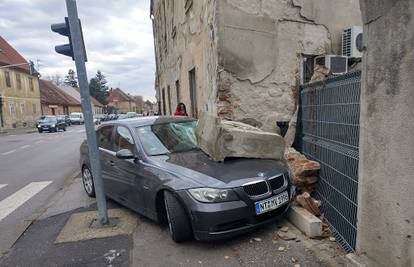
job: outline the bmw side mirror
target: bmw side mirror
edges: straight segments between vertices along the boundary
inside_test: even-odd
[[[128,149],[122,149],[116,152],[116,157],[120,159],[134,159],[137,157]]]

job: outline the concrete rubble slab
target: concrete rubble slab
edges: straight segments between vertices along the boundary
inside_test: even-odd
[[[55,243],[73,242],[78,241],[100,238],[122,235],[131,235],[137,226],[137,217],[132,213],[124,209],[111,209],[107,211],[110,218],[115,218],[119,222],[115,225],[111,225],[99,228],[95,227],[92,227],[93,223],[98,219],[98,211],[91,211],[72,214],[56,239]]]
[[[230,157],[260,158],[282,160],[283,158],[285,145],[284,140],[279,134],[266,132],[247,124],[239,122],[222,120],[205,112],[200,115],[196,131],[197,140],[199,147],[215,161],[224,161],[225,158]]]
[[[305,209],[301,207],[293,205],[290,210],[288,214],[288,220],[309,237],[313,238],[314,237],[318,237],[322,236],[322,221],[318,218]]]

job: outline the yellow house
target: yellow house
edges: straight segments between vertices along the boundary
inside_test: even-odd
[[[109,96],[108,99],[109,101],[108,106],[113,107],[116,111],[118,113],[136,112],[137,110],[137,106],[136,102],[133,98],[133,97],[124,92],[120,89],[119,88],[115,88],[115,89],[111,88],[109,92]]]
[[[2,100],[1,103],[2,105],[0,111],[0,126],[3,128],[11,128],[34,127],[36,121],[41,115],[40,95],[38,73],[31,74],[28,62],[8,43],[0,36],[0,95]]]

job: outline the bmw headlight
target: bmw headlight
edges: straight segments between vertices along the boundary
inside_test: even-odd
[[[55,124],[52,124],[51,127],[54,128],[55,126]]]
[[[189,189],[189,193],[197,200],[201,202],[212,203],[220,202],[235,201],[239,199],[234,191],[230,189],[226,189],[204,188],[195,188],[193,189]]]

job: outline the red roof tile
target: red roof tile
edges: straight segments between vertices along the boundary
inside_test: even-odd
[[[8,42],[0,36],[0,65],[8,65],[15,64],[28,63]],[[17,66],[15,67],[17,68],[25,71],[29,71],[29,66],[30,65],[26,64],[25,65]]]
[[[45,80],[40,79],[39,82],[41,97],[41,103],[44,104],[62,105],[73,106],[78,106],[80,105],[79,101],[78,101],[72,97],[61,90],[53,82]]]
[[[92,96],[90,96],[91,102],[94,105],[100,107],[104,107],[104,105],[97,100],[97,99]],[[78,87],[72,87],[76,90],[80,93],[80,88]]]
[[[109,92],[109,98],[108,96],[109,102],[127,102],[134,101],[133,99],[120,89],[118,88],[112,89],[111,87],[111,90]]]

